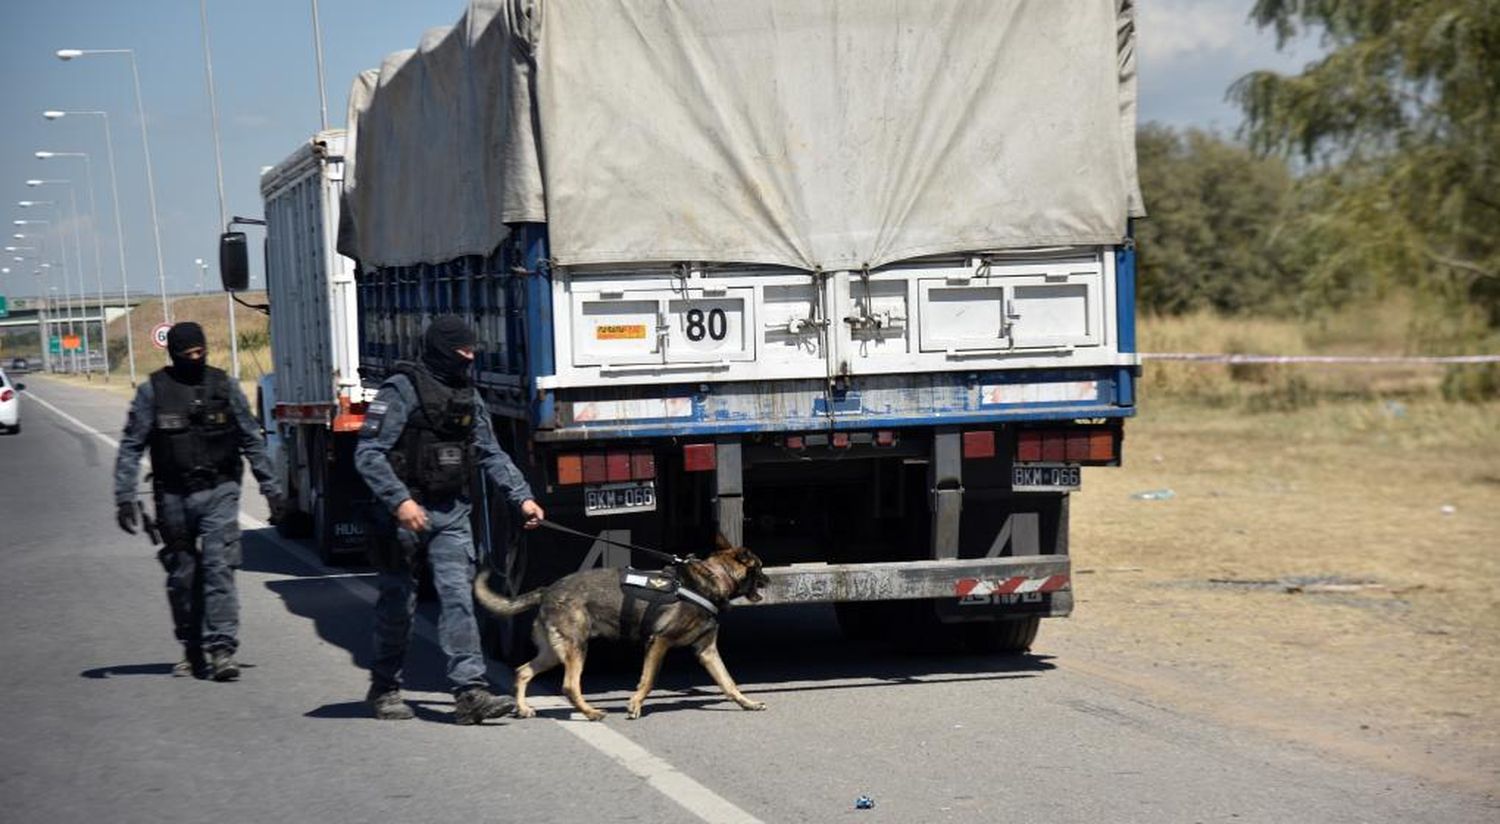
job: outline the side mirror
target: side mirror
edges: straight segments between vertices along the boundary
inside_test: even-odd
[[[224,290],[233,292],[246,290],[249,282],[249,268],[246,233],[242,232],[226,232],[221,235],[219,251],[219,263],[222,286]]]
[[[27,386],[23,383],[18,383],[13,384],[14,388],[17,392],[24,391]]]

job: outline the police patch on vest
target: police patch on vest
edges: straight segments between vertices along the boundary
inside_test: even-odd
[[[383,420],[389,406],[386,402],[375,401],[369,404],[360,431],[361,436],[377,436],[383,424]]]
[[[156,416],[155,428],[165,430],[176,430],[188,428],[189,423],[188,415],[178,413],[158,412]]]
[[[438,467],[445,468],[458,467],[464,464],[465,450],[461,445],[439,443],[434,446],[435,459]]]

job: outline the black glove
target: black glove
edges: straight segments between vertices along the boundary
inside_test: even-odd
[[[122,502],[117,504],[117,523],[121,529],[130,534],[135,535],[138,522],[137,508],[134,502]]]

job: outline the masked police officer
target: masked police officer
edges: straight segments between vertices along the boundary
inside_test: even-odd
[[[355,463],[383,510],[372,519],[372,560],[380,571],[372,682],[366,698],[377,719],[402,720],[414,716],[400,695],[400,678],[417,597],[416,566],[426,560],[440,601],[439,643],[448,660],[447,674],[456,696],[454,721],[471,725],[512,711],[514,700],[489,692],[471,592],[477,557],[470,526],[471,484],[476,463],[520,512],[526,528],[536,528],[545,517],[524,477],[496,442],[485,405],[469,380],[475,334],[460,317],[448,315],[435,318],[425,333],[421,362],[399,364],[370,405],[355,453]]]
[[[238,520],[242,456],[247,457],[275,518],[282,510],[281,493],[273,477],[259,428],[238,385],[224,371],[206,366],[206,340],[199,324],[180,321],[168,331],[168,351],[173,365],[153,372],[139,387],[128,415],[115,466],[115,493],[118,526],[134,535],[137,524],[136,488],[142,452],[150,450],[155,511],[164,544],[157,556],[168,572],[167,593],[178,639],[184,647],[184,657],[173,669],[174,676],[211,675],[216,682],[237,679],[238,603],[233,571],[242,563]]]

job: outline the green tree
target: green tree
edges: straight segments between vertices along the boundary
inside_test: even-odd
[[[1256,151],[1300,156],[1312,166],[1302,195],[1312,209],[1305,227],[1306,257],[1310,282],[1335,291],[1379,282],[1409,284],[1485,309],[1490,326],[1500,326],[1500,80],[1500,1],[1482,0],[1257,0],[1250,17],[1261,26],[1274,28],[1282,45],[1303,31],[1320,30],[1328,53],[1294,76],[1262,71],[1243,76],[1230,90],[1248,117],[1244,133]]]
[[[1292,204],[1293,182],[1285,162],[1278,158],[1258,158],[1246,148],[1197,129],[1181,132],[1156,124],[1146,124],[1138,133],[1137,148],[1142,188],[1151,216],[1137,225],[1141,302],[1152,310],[1171,314],[1205,307],[1227,312],[1253,312],[1284,303],[1295,288],[1296,275],[1285,266],[1287,236],[1279,228]]]

